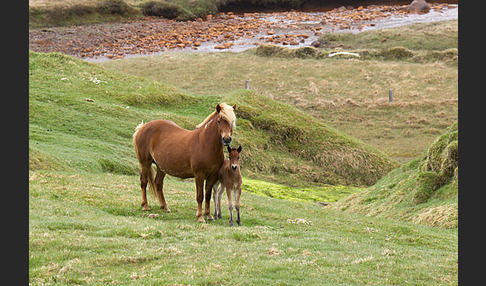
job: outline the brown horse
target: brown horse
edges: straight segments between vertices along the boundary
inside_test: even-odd
[[[204,222],[202,210],[204,180],[206,180],[205,207],[204,216],[208,219],[213,219],[210,213],[210,203],[212,187],[218,179],[218,172],[224,160],[223,145],[228,146],[231,142],[231,138],[236,119],[234,112],[236,105],[230,106],[224,103],[217,105],[215,111],[210,115],[192,131],[181,128],[171,121],[165,120],[154,120],[137,126],[133,138],[133,142],[138,160],[141,168],[141,173],[140,177],[142,193],[142,210],[149,210],[146,195],[146,187],[149,182],[149,188],[158,198],[162,209],[169,212],[163,193],[163,181],[166,174],[181,178],[195,178],[196,188],[197,212],[196,217],[198,222]],[[154,179],[153,162],[156,166],[157,172]]]
[[[240,158],[239,154],[241,151],[241,145],[237,148],[231,148],[228,146],[229,159],[225,159],[218,175],[218,181],[213,187],[214,192],[213,197],[215,208],[214,216],[216,219],[221,218],[221,201],[222,193],[226,190],[228,201],[228,207],[230,214],[230,225],[233,226],[233,207],[232,192],[235,197],[235,205],[237,213],[237,224],[241,227],[240,212],[240,204],[242,179],[240,171],[239,158]]]

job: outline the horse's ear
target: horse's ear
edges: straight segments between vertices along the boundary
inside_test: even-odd
[[[228,147],[227,145],[227,149],[228,153],[231,153],[231,149],[232,150],[229,145]]]
[[[242,149],[242,148],[240,145],[237,149],[237,152],[240,153]]]
[[[236,104],[233,105],[233,110],[236,110]]]
[[[217,114],[218,112],[219,114],[221,110],[221,106],[218,104],[216,107]]]

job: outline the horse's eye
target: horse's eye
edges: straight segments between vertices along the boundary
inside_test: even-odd
[[[217,123],[220,124],[220,120],[218,120]]]

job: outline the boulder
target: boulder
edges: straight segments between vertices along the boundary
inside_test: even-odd
[[[409,5],[408,10],[409,13],[417,13],[419,14],[428,13],[430,9],[430,7],[426,1],[424,0],[413,0],[411,4]]]

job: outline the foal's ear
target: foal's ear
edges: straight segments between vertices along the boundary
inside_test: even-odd
[[[237,152],[240,153],[242,149],[242,148],[240,145],[237,149]]]
[[[235,104],[232,106],[234,111],[235,109],[236,111],[236,104]]]
[[[228,154],[231,153],[231,149],[232,150],[229,145],[228,147],[227,145],[227,148]]]
[[[216,110],[218,114],[219,114],[221,110],[221,106],[219,104],[216,106]]]

